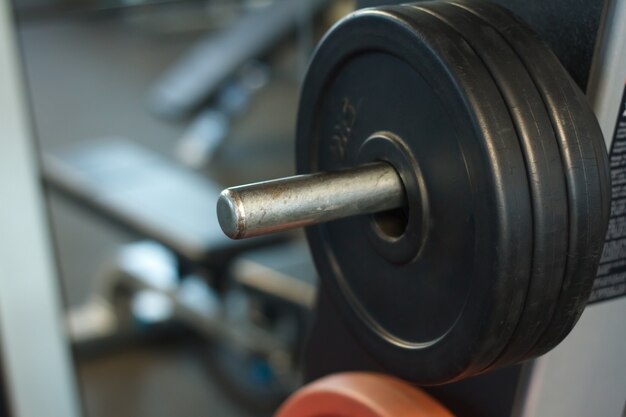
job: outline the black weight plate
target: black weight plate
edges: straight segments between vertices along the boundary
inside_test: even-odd
[[[519,361],[532,348],[549,324],[559,295],[566,262],[568,229],[568,206],[564,172],[554,131],[545,106],[534,83],[516,53],[497,31],[470,12],[445,2],[425,2],[418,5],[406,6],[431,13],[447,23],[461,34],[481,59],[489,70],[508,106],[511,116],[515,123],[521,148],[524,153],[531,193],[533,212],[533,250],[531,276],[523,312],[511,340],[494,365],[502,365]]]
[[[296,150],[298,173],[305,173],[337,169],[354,165],[366,149],[372,159],[380,148],[380,159],[392,162],[405,182],[408,204],[405,235],[414,230],[424,230],[412,257],[390,258],[373,243],[368,216],[359,216],[307,228],[307,237],[323,284],[346,322],[366,350],[388,372],[421,384],[440,384],[474,374],[491,364],[505,347],[519,319],[528,286],[532,245],[532,212],[527,175],[516,132],[505,104],[485,67],[462,37],[433,16],[411,14],[396,8],[360,11],[344,19],[327,34],[315,53],[303,87],[298,118]],[[392,148],[408,155],[407,160],[413,160],[416,169],[405,171],[412,163],[397,163]],[[405,180],[419,173],[419,188]],[[403,236],[389,236],[388,244],[402,243]],[[368,145],[378,137],[386,138],[379,147]],[[422,215],[414,215],[413,206],[420,205]]]
[[[528,356],[546,353],[567,336],[584,310],[595,276],[604,241],[609,216],[610,196],[607,155],[601,131],[588,102],[548,46],[527,26],[505,9],[482,1],[462,2],[455,0],[454,4],[478,16],[497,30],[518,54],[536,85],[545,103],[557,136],[565,169],[569,204],[569,237],[567,263],[560,295],[550,324]]]

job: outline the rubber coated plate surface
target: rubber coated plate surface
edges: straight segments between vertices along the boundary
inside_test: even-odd
[[[407,17],[392,8],[360,11],[344,19],[324,38],[313,59],[302,92],[297,132],[297,166],[300,174],[352,166],[367,139],[377,134],[394,138],[415,158],[425,190],[422,201],[415,201],[413,190],[406,188],[409,205],[422,204],[427,221],[422,244],[410,260],[389,259],[377,251],[362,216],[308,228],[306,233],[322,280],[342,316],[364,347],[389,372],[421,384],[439,384],[475,374],[491,364],[505,347],[519,319],[527,290],[532,246],[532,215],[527,176],[516,132],[503,99],[484,65],[463,39],[440,20],[428,15]],[[409,214],[407,231],[415,220]],[[415,173],[398,172],[402,178]]]
[[[431,13],[446,22],[463,36],[488,68],[508,106],[516,127],[521,147],[524,153],[531,194],[533,211],[533,247],[531,276],[523,312],[511,340],[495,365],[503,365],[521,360],[535,344],[550,322],[560,292],[566,261],[568,229],[568,205],[565,178],[558,145],[546,108],[536,87],[523,64],[510,46],[495,29],[468,11],[445,2],[426,2],[413,6],[405,6],[415,10]]]
[[[585,98],[553,53],[528,27],[503,8],[479,1],[454,3],[478,16],[500,32],[518,54],[538,88],[545,103],[557,136],[561,152],[562,162],[565,168],[569,207],[569,238],[567,263],[560,296],[555,309],[551,323],[528,356],[544,353],[556,346],[571,330],[584,310],[595,276],[604,241],[610,209],[610,191],[607,155],[601,131],[594,115]]]

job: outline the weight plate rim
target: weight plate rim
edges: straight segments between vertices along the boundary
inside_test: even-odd
[[[545,353],[557,345],[567,336],[578,320],[586,305],[592,287],[603,246],[610,206],[607,153],[597,121],[586,100],[556,56],[527,26],[506,9],[480,0],[469,2],[455,0],[450,3],[475,15],[498,31],[511,46],[525,66],[543,98],[557,136],[566,173],[570,214],[570,236],[568,246],[568,261],[563,280],[562,290],[549,326],[529,353],[527,358]],[[587,200],[593,189],[592,182],[596,184],[600,193],[595,205],[584,210],[577,207],[571,193],[581,193]],[[567,103],[569,120],[583,120],[585,123],[566,125],[557,116],[561,115],[552,95],[560,96],[557,103]],[[579,171],[567,166],[566,157],[580,164],[585,174],[578,178]],[[586,180],[587,175],[595,175],[595,180]],[[581,155],[575,155],[576,149],[580,149]],[[574,219],[581,221],[582,225],[577,225]],[[578,211],[583,212],[580,216],[574,215]],[[579,136],[589,141],[578,140]],[[532,50],[527,47],[534,46]]]
[[[355,327],[354,331],[358,339],[365,343],[370,348],[370,355],[374,351],[379,353],[378,362],[384,362],[387,368],[393,369],[396,374],[401,374],[405,378],[415,380],[425,384],[434,384],[448,382],[476,373],[496,359],[497,354],[506,344],[508,337],[501,335],[502,328],[500,323],[497,332],[490,332],[491,339],[487,342],[481,339],[480,346],[468,346],[466,350],[471,353],[461,355],[465,359],[475,353],[478,358],[474,363],[467,362],[461,363],[465,368],[450,370],[449,377],[436,379],[432,377],[428,379],[417,376],[418,372],[411,365],[417,361],[410,356],[414,351],[406,352],[399,348],[394,350],[389,344],[383,344],[377,339],[381,336],[371,334],[372,330],[360,322],[361,318],[353,310],[343,298],[344,296],[330,278],[326,279],[326,274],[332,275],[333,267],[322,252],[324,248],[322,225],[308,228],[306,233],[318,268],[323,280],[332,282],[328,286],[337,307],[354,322],[358,323]],[[321,94],[318,90],[329,82],[327,76],[336,68],[326,69],[318,61],[328,58],[319,58],[323,54],[330,54],[328,43],[335,42],[339,32],[355,28],[355,21],[359,24],[361,19],[372,19],[380,25],[391,27],[395,31],[399,31],[412,42],[416,42],[416,28],[410,23],[412,19],[408,19],[391,8],[361,11],[346,18],[333,29],[322,41],[309,68],[309,74],[313,73],[314,83],[308,75],[302,90],[301,105],[298,119],[298,129],[296,150],[297,154],[297,167],[299,173],[308,172],[316,168],[313,161],[317,159],[316,152],[313,148],[314,144],[303,141],[313,129],[315,114],[307,115],[305,111],[311,108],[315,109],[321,99]],[[526,283],[514,291],[510,288],[505,288],[515,299],[506,301],[507,324],[516,323],[519,318],[515,308],[523,302]],[[528,196],[521,197],[528,188],[525,170],[517,170],[523,173],[523,177],[517,180],[525,186],[516,188],[515,199],[524,200],[520,205],[529,205],[525,212],[530,213],[530,201]],[[393,361],[389,361],[379,354],[389,349],[393,351],[395,356]],[[524,246],[525,235],[520,235],[519,239],[514,242],[505,241],[509,244]],[[457,363],[452,363],[454,358],[441,358],[441,362],[449,360],[448,368],[459,367]],[[486,349],[485,345],[489,343],[497,343],[497,348]],[[369,25],[368,32],[372,35],[376,29],[376,25]],[[517,149],[517,156],[523,168],[521,150]],[[490,288],[489,293],[499,290],[500,283],[496,283],[495,288]],[[429,17],[432,24],[443,27],[441,23]],[[466,94],[480,95],[485,93],[473,91],[469,94],[466,90]],[[516,136],[512,147],[519,146]],[[341,43],[345,44],[349,40],[344,36]],[[372,49],[363,43],[361,49]],[[495,86],[490,79],[486,78],[492,86],[495,92]],[[510,227],[523,229],[518,224]],[[413,62],[412,66],[416,65],[416,58],[412,58]],[[514,270],[512,275],[518,274],[520,270]],[[358,37],[357,42],[363,42],[362,37]],[[388,33],[384,33],[377,36],[388,35]],[[473,119],[479,117],[472,114]],[[524,270],[523,264],[519,269]],[[508,189],[503,193],[510,193]],[[520,249],[523,253],[526,249]],[[487,325],[483,325],[483,331]],[[514,133],[512,126],[510,130]],[[518,172],[517,176],[522,177]],[[312,109],[311,113],[316,113]],[[508,329],[504,329],[505,334]]]
[[[569,229],[567,191],[558,143],[549,115],[538,90],[516,53],[497,31],[474,15],[449,3],[428,1],[404,6],[427,13],[431,13],[457,31],[474,50],[489,71],[506,102],[518,134],[520,145],[525,154],[525,160],[533,204],[533,247],[531,275],[523,312],[509,342],[496,361],[486,369],[507,365],[522,360],[549,326],[555,303],[559,296],[566,260],[567,240]],[[496,54],[495,59],[488,55]]]

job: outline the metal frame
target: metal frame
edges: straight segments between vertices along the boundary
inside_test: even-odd
[[[39,181],[33,140],[28,112],[10,1],[0,0],[0,197],[0,352],[11,416],[57,416],[78,417],[81,413],[72,366],[64,330],[58,281],[56,276],[42,191]]]

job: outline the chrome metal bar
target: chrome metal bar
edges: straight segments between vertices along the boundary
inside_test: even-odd
[[[369,214],[401,207],[405,204],[406,197],[403,184],[395,169],[389,163],[377,162],[358,166],[349,169],[296,176],[229,188],[222,192],[217,203],[218,219],[224,233],[232,239],[238,239],[262,235],[316,224],[361,214]]]

